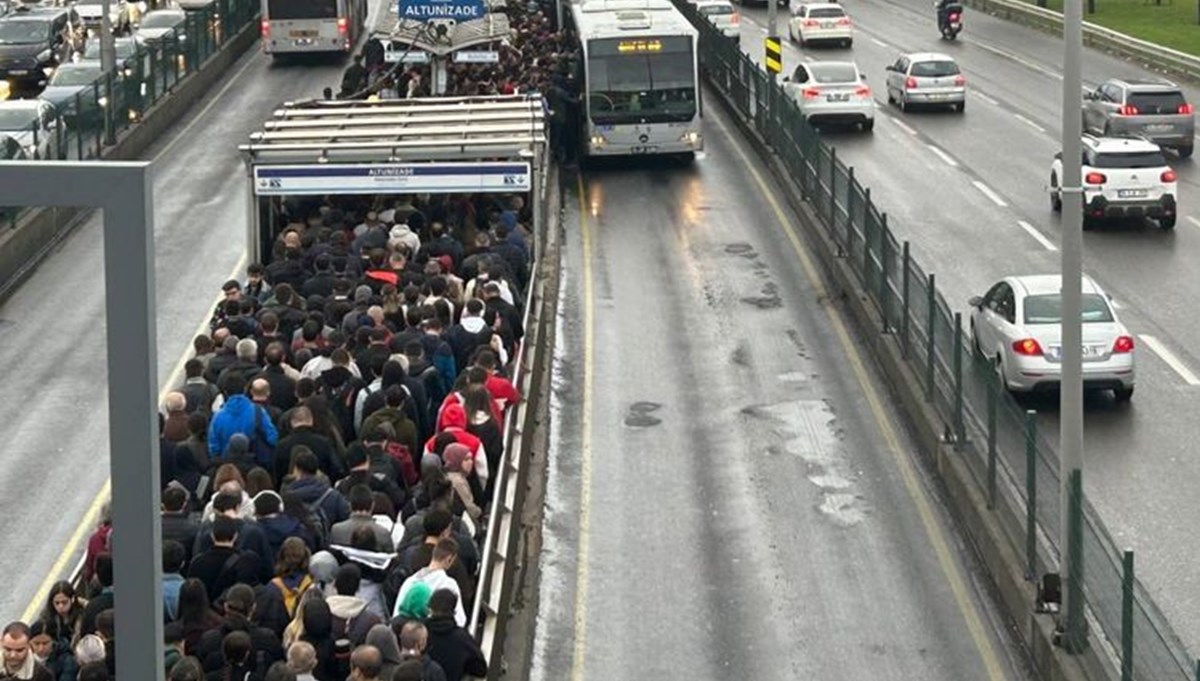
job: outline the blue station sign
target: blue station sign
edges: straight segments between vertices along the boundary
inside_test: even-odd
[[[481,18],[486,15],[487,9],[483,0],[399,0],[398,14],[401,19],[423,22],[434,20],[454,20],[460,22],[468,21]]]

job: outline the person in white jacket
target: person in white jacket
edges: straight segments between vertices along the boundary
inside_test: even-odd
[[[458,544],[453,538],[446,538],[438,541],[433,551],[431,563],[405,580],[397,597],[393,617],[399,616],[399,606],[404,600],[409,590],[417,583],[425,583],[433,593],[442,589],[451,590],[458,598],[455,613],[455,620],[458,626],[466,626],[467,619],[460,590],[457,582],[446,572],[458,558]]]
[[[401,222],[393,226],[389,232],[388,243],[389,249],[396,250],[400,246],[405,246],[410,254],[414,254],[418,252],[421,242],[420,237],[405,223]]]

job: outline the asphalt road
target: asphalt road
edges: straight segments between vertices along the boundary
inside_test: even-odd
[[[93,214],[0,309],[0,366],[5,367],[5,395],[0,407],[0,512],[7,526],[0,566],[7,586],[0,595],[0,613],[7,622],[22,615],[108,476],[107,382],[101,218]],[[325,85],[337,87],[343,66],[337,57],[276,66],[254,47],[228,71],[228,76],[144,157],[154,161],[158,373],[162,383],[189,348],[199,325],[207,320],[222,282],[229,277],[243,254],[247,183],[237,149],[282,100],[318,96]]]
[[[1046,189],[1052,156],[1060,147],[1062,40],[967,9],[965,31],[955,43],[939,40],[931,4],[920,0],[843,0],[859,31],[852,49],[801,48],[786,42],[786,13],[780,13],[779,31],[785,40],[785,73],[802,60],[854,60],[867,75],[879,107],[874,135],[832,131],[828,137],[871,192],[899,239],[911,239],[914,255],[926,271],[936,273],[941,290],[954,310],[967,311],[966,301],[1005,275],[1058,272],[1060,220],[1051,210]],[[1107,395],[1088,400],[1085,418],[1085,488],[1119,545],[1136,551],[1139,576],[1192,651],[1200,650],[1200,573],[1193,568],[1200,540],[1188,521],[1200,509],[1193,490],[1200,479],[1200,458],[1194,455],[1200,424],[1191,414],[1200,388],[1200,318],[1192,312],[1200,293],[1194,265],[1200,257],[1200,168],[1194,160],[1168,159],[1179,175],[1180,219],[1174,232],[1163,231],[1150,222],[1117,223],[1085,231],[1085,270],[1115,297],[1121,318],[1138,337],[1138,391],[1131,405],[1119,407]],[[902,113],[886,104],[884,69],[900,52],[939,51],[952,55],[962,66],[970,87],[965,114],[937,111]],[[1111,77],[1150,77],[1156,74],[1087,48],[1083,68],[1084,84],[1095,85]],[[760,59],[767,10],[743,9],[742,44],[747,52]],[[1028,403],[1040,411],[1040,428],[1057,441],[1056,403],[1045,399]],[[1200,89],[1184,87],[1188,100],[1200,104]]]
[[[785,217],[766,200],[740,145],[735,145],[716,105],[706,108],[706,153],[693,164],[616,165],[590,171],[567,202],[564,277],[552,401],[550,466],[533,680],[635,678],[714,679],[1026,679],[961,543],[915,460],[914,446],[890,416],[885,394],[849,333],[835,325],[821,285],[810,277],[780,224]],[[882,402],[872,408],[867,389]]]

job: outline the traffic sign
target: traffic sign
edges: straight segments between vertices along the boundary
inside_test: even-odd
[[[487,14],[487,9],[483,0],[398,0],[398,15],[402,19],[424,22],[435,20],[452,20],[460,22],[481,18]]]
[[[765,63],[767,68],[770,73],[775,74],[782,72],[783,64],[781,46],[781,42],[778,37],[770,36],[764,39],[765,51]]]

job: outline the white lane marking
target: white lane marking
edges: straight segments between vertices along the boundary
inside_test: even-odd
[[[1195,226],[1200,227],[1200,219],[1190,215],[1185,218]]]
[[[1189,385],[1194,386],[1200,385],[1200,378],[1187,368],[1181,360],[1154,336],[1146,334],[1139,334],[1140,339]]]
[[[1019,220],[1018,224],[1037,241],[1049,251],[1058,251],[1057,246],[1031,224],[1023,220]]]
[[[990,104],[999,106],[998,100],[980,92],[973,91],[973,94],[980,99]]]
[[[973,184],[977,189],[999,207],[1005,207],[1008,205],[998,194],[982,181],[974,180]]]
[[[1063,79],[1063,75],[1022,57],[1014,53],[998,48],[977,40],[972,40],[974,44],[984,49],[1007,58],[1030,69],[1061,81]]]
[[[1014,117],[1020,121],[1037,130],[1042,133],[1046,132],[1044,128],[1035,122],[1019,113],[1013,113]]]
[[[958,167],[959,165],[957,161],[944,151],[932,144],[925,145],[936,155],[951,167]]]
[[[909,134],[914,136],[918,135],[917,131],[902,121],[897,118],[892,118],[896,125]]]
[[[886,43],[876,38],[872,37],[869,39],[875,44],[880,47],[886,48],[890,46]]]

